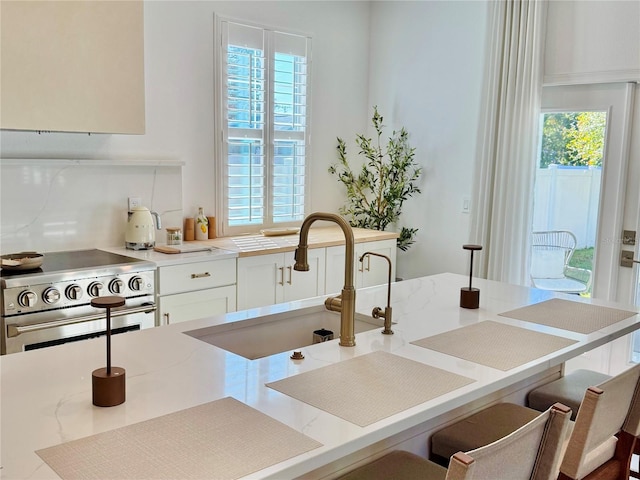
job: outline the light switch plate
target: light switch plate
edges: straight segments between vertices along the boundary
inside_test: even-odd
[[[462,198],[462,204],[461,213],[466,213],[466,214],[470,213],[471,207],[471,198],[466,196]]]

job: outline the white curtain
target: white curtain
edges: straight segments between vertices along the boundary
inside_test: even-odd
[[[490,2],[490,28],[489,51],[478,146],[478,161],[475,172],[474,205],[470,236],[471,242],[483,245],[476,271],[478,276],[517,284],[528,284],[529,240],[532,210],[532,199],[543,71],[543,54],[547,4],[546,0],[499,0]]]

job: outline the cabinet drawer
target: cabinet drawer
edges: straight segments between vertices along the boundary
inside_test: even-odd
[[[236,301],[236,289],[234,285],[215,288],[158,297],[158,307],[161,314],[161,325],[172,324],[196,319],[203,318],[235,311]]]
[[[159,276],[159,295],[166,295],[176,293],[199,290],[228,285],[236,284],[236,259],[223,259],[225,260],[207,261],[162,267],[158,268]]]

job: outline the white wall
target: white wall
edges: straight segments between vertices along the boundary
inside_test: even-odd
[[[417,150],[416,157],[424,167],[423,194],[408,201],[403,216],[404,224],[419,228],[418,241],[409,251],[398,255],[398,275],[408,277],[447,271],[463,273],[469,266],[460,246],[468,241],[469,215],[461,213],[462,199],[470,195],[474,172],[476,140],[485,55],[488,2],[482,1],[456,1],[390,2],[372,3],[370,95],[369,105],[378,104],[387,125],[393,128],[406,127]],[[636,1],[576,1],[553,0],[549,7],[545,53],[545,82],[550,83],[582,83],[610,81],[640,80],[640,4]]]
[[[468,239],[469,215],[461,213],[462,201],[471,191],[484,63],[487,1],[337,1],[227,1],[145,1],[145,72],[147,131],[144,136],[68,134],[0,131],[0,155],[4,158],[56,158],[177,160],[184,162],[182,186],[184,215],[193,215],[197,206],[202,204],[210,215],[214,211],[213,124],[213,13],[217,13],[299,31],[313,35],[312,184],[311,209],[337,211],[345,196],[337,181],[327,173],[327,166],[335,161],[335,136],[349,139],[352,153],[354,134],[367,131],[372,105],[377,104],[390,128],[406,127],[417,150],[417,158],[424,167],[423,194],[408,201],[403,216],[404,224],[419,228],[418,242],[406,253],[399,252],[398,274],[407,278],[444,271],[465,272],[468,260],[461,247]],[[620,39],[635,39],[639,33],[634,18],[638,2],[600,1],[569,5],[553,2],[547,38],[547,75],[559,72],[582,75],[591,68],[583,63],[591,57],[584,50],[585,35],[580,24],[587,18],[592,25],[603,13],[604,4],[621,4],[606,10],[606,30],[590,29],[598,49],[599,69],[632,70],[638,68],[637,44],[620,44]],[[19,210],[18,184],[2,184],[2,202],[14,202]],[[102,184],[89,194],[100,195]],[[143,192],[123,192],[119,195],[135,195]],[[580,10],[577,18],[569,14]]]
[[[162,231],[156,230],[156,241],[163,244],[166,240],[165,227],[182,225],[182,166],[173,164],[96,161],[46,160],[34,161],[21,159],[16,161],[0,160],[1,175],[0,206],[1,229],[0,234],[0,251],[7,253],[26,251],[44,252],[115,246],[124,246],[127,221],[127,197],[130,192],[137,192],[143,204],[161,215]]]
[[[390,130],[405,126],[410,134],[410,142],[416,149],[416,159],[423,167],[422,193],[406,201],[400,223],[419,229],[417,241],[406,253],[398,252],[398,276],[409,278],[446,271],[460,273],[467,271],[468,257],[461,246],[468,242],[470,214],[461,213],[463,198],[471,196],[471,192],[483,74],[487,5],[484,1],[429,1],[425,2],[373,2],[371,37],[370,105],[377,104]]]
[[[608,83],[615,82],[640,81],[640,3],[636,0],[596,0],[592,1],[564,0],[549,1],[544,72],[544,84]]]
[[[368,2],[333,1],[284,2],[145,1],[145,57],[146,135],[98,135],[1,131],[0,136],[0,157],[5,158],[44,158],[130,160],[175,160],[183,162],[183,207],[185,216],[192,216],[200,204],[210,216],[214,212],[213,117],[213,36],[214,12],[285,29],[293,29],[313,36],[312,147],[312,209],[336,211],[341,202],[339,185],[327,172],[327,167],[335,158],[335,136],[340,135],[350,136],[366,127],[368,79],[368,41],[370,6]],[[2,203],[16,201],[16,208],[21,208],[19,204],[21,186],[8,181],[2,188]],[[116,208],[126,209],[126,196],[142,194],[138,191],[126,192]],[[101,195],[105,185],[97,185],[90,194]],[[93,246],[94,239],[90,236],[85,239],[88,247]],[[39,248],[48,248],[38,241]]]

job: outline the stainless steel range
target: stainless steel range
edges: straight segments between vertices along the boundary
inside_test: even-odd
[[[112,311],[112,331],[118,333],[155,326],[155,263],[99,250],[92,250],[49,252],[44,254],[44,261],[41,267],[35,270],[22,272],[3,269],[0,273],[2,294],[1,303],[1,338],[0,353],[5,354],[41,348],[103,335],[106,327],[105,310],[93,308],[90,304],[92,298],[105,295],[117,295],[125,297],[125,305]]]

